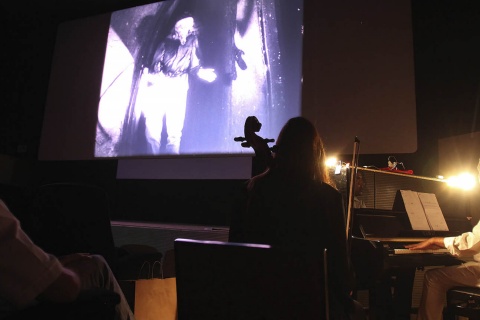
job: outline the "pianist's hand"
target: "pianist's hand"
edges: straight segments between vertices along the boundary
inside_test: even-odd
[[[438,237],[433,237],[418,243],[406,245],[405,248],[412,250],[433,250],[443,248],[445,248],[444,242],[444,238]]]

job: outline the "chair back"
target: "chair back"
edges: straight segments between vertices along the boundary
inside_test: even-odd
[[[32,202],[32,214],[35,225],[35,231],[32,237],[35,242],[47,252],[60,256],[67,254],[81,252],[100,254],[106,259],[109,264],[113,265],[115,257],[115,248],[110,221],[110,200],[105,190],[95,185],[80,183],[53,183],[40,186],[35,193]]]
[[[268,245],[185,239],[176,239],[174,243],[177,292],[178,320],[213,319],[325,319],[329,319],[328,296],[328,284],[325,280],[326,250],[320,250],[315,253],[275,248]]]

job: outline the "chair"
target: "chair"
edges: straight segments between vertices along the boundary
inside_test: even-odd
[[[33,234],[30,235],[35,243],[48,252],[58,256],[79,252],[85,252],[99,254],[103,256],[113,269],[115,262],[116,253],[110,221],[110,202],[106,191],[98,186],[80,183],[51,183],[39,187],[34,194],[31,207],[31,223],[35,225],[30,228]]]
[[[444,310],[443,318],[446,320],[451,320],[455,319],[459,316],[465,317],[471,320],[480,319],[480,288],[476,287],[455,287],[447,290],[447,304]]]
[[[329,319],[329,291],[326,273],[326,252],[311,253],[275,248],[265,245],[184,239],[176,239],[174,243],[177,292],[177,301],[178,319],[277,319]]]
[[[118,280],[134,280],[138,278],[142,264],[146,261],[161,261],[162,253],[149,246],[141,245],[134,245],[117,248],[114,242],[110,221],[111,211],[111,203],[107,192],[102,188],[93,184],[60,182],[40,186],[34,194],[32,202],[30,227],[32,240],[47,252],[59,256],[77,252],[85,252],[99,254],[103,256],[109,264]]]

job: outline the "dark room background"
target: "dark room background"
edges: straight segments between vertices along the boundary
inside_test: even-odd
[[[149,1],[78,0],[65,2],[28,0],[0,4],[2,16],[0,22],[3,33],[1,86],[2,94],[0,113],[0,154],[7,160],[0,161],[2,174],[7,183],[32,188],[40,184],[56,181],[73,181],[94,183],[106,188],[110,193],[113,205],[114,219],[219,225],[227,223],[232,198],[243,181],[235,179],[189,180],[116,180],[117,160],[59,161],[38,161],[37,158],[57,25],[63,21],[116,10],[145,3]],[[480,7],[479,1],[411,0],[412,11],[418,143],[417,151],[409,154],[395,154],[396,158],[419,175],[435,177],[438,173],[438,140],[444,138],[478,131],[478,99],[480,88]],[[386,166],[388,154],[362,154],[359,160],[360,165]],[[395,120],[402,116],[402,110],[391,110],[391,131],[381,133],[386,138],[406,135],[395,129]],[[344,160],[349,161],[350,155],[344,154]]]

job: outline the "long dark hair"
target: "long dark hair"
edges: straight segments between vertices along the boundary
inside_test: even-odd
[[[288,120],[282,129],[278,137],[275,149],[275,165],[280,168],[288,169],[288,172],[296,176],[318,180],[332,185],[325,162],[326,156],[324,145],[322,140],[315,126],[307,119],[303,117],[295,117]]]

